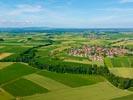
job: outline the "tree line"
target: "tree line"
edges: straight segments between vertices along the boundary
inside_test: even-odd
[[[48,43],[44,45],[39,45],[28,49],[19,54],[15,54],[5,58],[1,60],[0,61],[3,62],[19,62],[30,63],[35,56],[36,56],[37,48],[40,48],[44,46],[48,46],[52,44],[50,43]]]
[[[104,77],[111,83],[115,86],[122,89],[127,89],[131,87],[133,87],[133,79],[125,78],[117,76],[113,74],[109,71],[108,67],[104,66],[98,66],[94,64],[95,65],[88,64],[84,64],[69,62],[56,61],[51,59],[44,59],[43,61],[39,59],[37,59],[39,60],[35,59],[30,63],[29,63],[31,66],[36,67],[40,69],[46,69],[46,70],[55,72],[60,73],[65,73],[80,74],[85,74],[96,75],[100,75]]]

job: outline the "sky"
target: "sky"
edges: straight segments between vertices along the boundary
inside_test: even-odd
[[[46,27],[65,28],[133,28],[133,0],[0,0],[0,27]]]

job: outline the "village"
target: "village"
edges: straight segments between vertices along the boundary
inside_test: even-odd
[[[128,50],[120,47],[110,47],[112,48],[107,47],[93,46],[89,46],[85,45],[80,48],[71,48],[68,52],[69,55],[73,56],[82,57],[86,57],[90,59],[88,60],[97,61],[103,61],[104,59],[104,57],[111,57],[118,56],[122,56],[128,53]]]

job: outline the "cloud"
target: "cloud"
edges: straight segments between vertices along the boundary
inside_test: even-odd
[[[105,9],[96,9],[99,11],[112,13],[118,15],[124,16],[125,15],[133,15],[133,8],[107,8]]]
[[[67,15],[64,13],[59,12],[61,11],[54,11],[46,7],[39,5],[34,5],[24,4],[20,4],[22,5],[17,5],[14,7],[10,9],[5,9],[0,11],[3,14],[1,15],[0,16],[0,26],[5,26],[3,25],[11,26],[9,25],[16,26],[25,26],[30,25],[28,26],[37,25],[42,25],[46,26],[47,25],[51,25],[56,26],[58,24],[62,25],[61,24],[66,22],[67,21],[65,20],[70,18],[65,16]]]
[[[133,3],[133,0],[122,0],[119,2],[124,3]]]
[[[19,15],[25,13],[37,13],[42,11],[44,9],[39,5],[28,5],[24,4],[26,5],[17,5],[15,9],[11,10],[9,13],[9,15]]]
[[[35,23],[29,20],[22,20],[18,21],[14,20],[0,20],[0,27],[11,26],[16,26],[17,28],[18,24],[20,26],[28,26],[29,24],[29,26],[34,24]]]
[[[94,11],[90,9],[83,9],[71,8],[70,5],[73,4],[72,0],[65,0],[65,4],[63,1],[64,0],[49,0],[52,2],[46,2],[31,4],[22,4],[24,3],[8,6],[6,6],[0,7],[0,14],[1,12],[0,19],[0,26],[43,26],[62,27],[106,27],[117,26],[115,27],[121,26],[125,27],[132,26],[133,24],[133,18],[132,20],[133,14],[133,8],[129,7],[124,7],[124,8],[117,6],[115,9],[113,5],[108,8],[99,9],[99,7],[95,8],[95,11]],[[126,1],[127,3],[127,0],[118,0],[124,3]]]

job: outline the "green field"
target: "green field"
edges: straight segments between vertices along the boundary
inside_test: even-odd
[[[46,94],[42,94],[30,96],[22,98],[22,100],[43,100],[41,99],[48,100],[71,100],[69,99],[76,100],[89,100],[87,99],[92,100],[108,100],[119,97],[126,96],[131,94],[131,92],[121,90],[114,87],[107,82],[102,82],[94,85],[82,87],[70,89],[63,90],[52,92],[50,92]]]
[[[0,62],[0,70],[7,67],[8,66],[14,63],[10,62]]]
[[[63,89],[67,89],[70,88],[70,87],[60,83],[60,82],[53,80],[47,77],[36,74],[31,74],[24,77],[24,78],[33,82],[43,87],[49,89],[47,90],[54,91]],[[52,72],[51,74],[53,74]]]
[[[32,82],[25,79],[20,79],[18,80],[17,80],[8,84],[4,85],[2,88],[8,92],[15,96],[24,96],[36,94],[41,93],[45,93],[49,91],[45,88],[42,88],[42,87]]]
[[[129,78],[133,78],[133,68],[110,68],[109,70],[114,74],[121,77]]]
[[[123,57],[109,58],[105,58],[105,63],[107,67],[133,67],[133,57],[131,56],[129,57]]]
[[[130,95],[126,96],[113,99],[110,100],[132,100],[133,96],[133,95]]]
[[[36,70],[35,69],[30,67],[27,65],[19,63],[14,63],[16,64],[13,64],[5,68],[0,70],[0,85],[5,84],[10,81],[14,80],[22,76],[36,72]]]
[[[16,98],[4,90],[0,88],[0,100],[12,100]]]
[[[6,46],[2,48],[0,48],[0,53],[3,52],[16,53],[20,53],[28,49],[30,47],[18,46]]]
[[[104,81],[104,78],[99,76],[91,75],[82,75],[70,74],[66,74],[54,73],[46,71],[41,71],[43,72],[37,73],[40,75],[51,78],[52,79],[62,83],[63,84],[67,85],[71,87],[78,87],[86,85],[96,84],[96,83]]]

